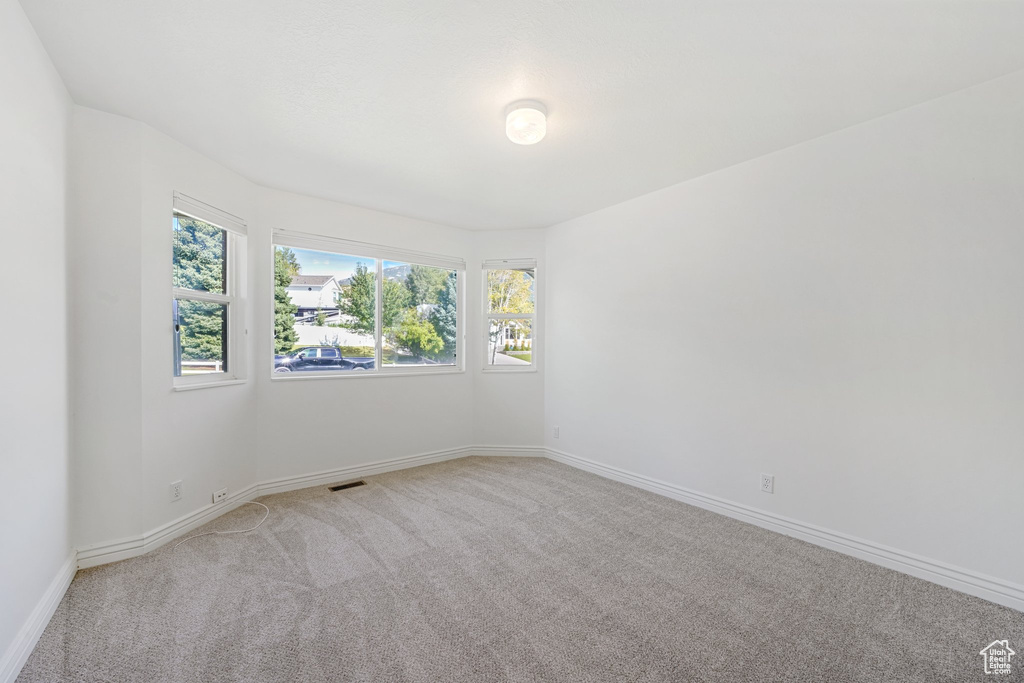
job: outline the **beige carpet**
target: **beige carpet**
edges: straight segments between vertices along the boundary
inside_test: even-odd
[[[1024,653],[1024,614],[550,461],[530,458],[468,458],[368,478],[368,485],[336,493],[320,487],[260,498],[272,511],[262,529],[247,535],[203,537],[173,550],[170,545],[142,557],[79,572],[19,679],[24,681],[750,681],[983,681],[981,648],[999,637]],[[204,527],[201,531],[250,527],[264,511],[248,504]],[[1022,653],[1010,678],[1021,681]]]

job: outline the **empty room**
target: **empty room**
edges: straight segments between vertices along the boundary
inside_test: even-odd
[[[0,682],[723,682],[1024,681],[1024,0],[534,0],[138,1],[0,0],[0,206],[4,212],[0,537]]]

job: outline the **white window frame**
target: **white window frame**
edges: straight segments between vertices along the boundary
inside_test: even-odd
[[[375,263],[376,273],[375,357],[373,370],[354,371],[348,370],[283,373],[274,373],[274,356],[272,343],[269,369],[272,381],[299,381],[324,379],[453,374],[465,372],[465,301],[466,263],[460,258],[442,255],[283,229],[274,229],[272,235],[269,266],[271,278],[273,282],[276,248],[283,247],[317,250],[364,259]],[[422,265],[457,271],[457,315],[455,364],[412,366],[382,366],[383,342],[383,261],[401,262],[413,265]],[[272,321],[275,313],[273,296],[270,296],[269,309]]]
[[[539,289],[539,270],[536,259],[496,259],[483,261],[481,277],[483,359],[483,373],[528,373],[537,371],[539,358],[537,341],[538,337],[537,312],[540,304]],[[530,314],[496,314],[489,311],[489,293],[488,270],[519,270],[530,269],[534,274],[534,312]],[[512,365],[488,365],[488,358],[490,339],[490,321],[509,321],[511,320],[531,320],[532,339],[531,344],[531,362],[528,366]]]
[[[245,383],[247,378],[245,307],[247,248],[247,226],[243,219],[176,191],[173,195],[172,220],[174,215],[182,215],[208,223],[226,231],[226,261],[225,294],[219,294],[171,286],[172,301],[183,299],[223,304],[227,306],[227,371],[187,376],[172,376],[174,391],[180,391]],[[177,352],[174,325],[172,320],[171,333],[172,359]]]

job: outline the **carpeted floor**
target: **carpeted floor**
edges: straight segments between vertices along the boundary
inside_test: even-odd
[[[984,681],[980,649],[999,637],[1024,653],[1024,614],[544,459],[520,458],[468,458],[367,478],[368,485],[336,493],[320,487],[260,498],[272,511],[262,528],[248,535],[203,537],[172,550],[173,543],[142,557],[79,572],[18,681],[468,681]],[[263,509],[248,504],[199,530],[246,528],[260,519]],[[1022,680],[1023,654],[1012,676],[1000,680]]]

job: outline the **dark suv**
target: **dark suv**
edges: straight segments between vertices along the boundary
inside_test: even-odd
[[[343,358],[339,349],[331,346],[314,346],[304,348],[285,356],[275,356],[274,372],[285,372],[337,370],[365,370],[374,368],[374,358]]]

